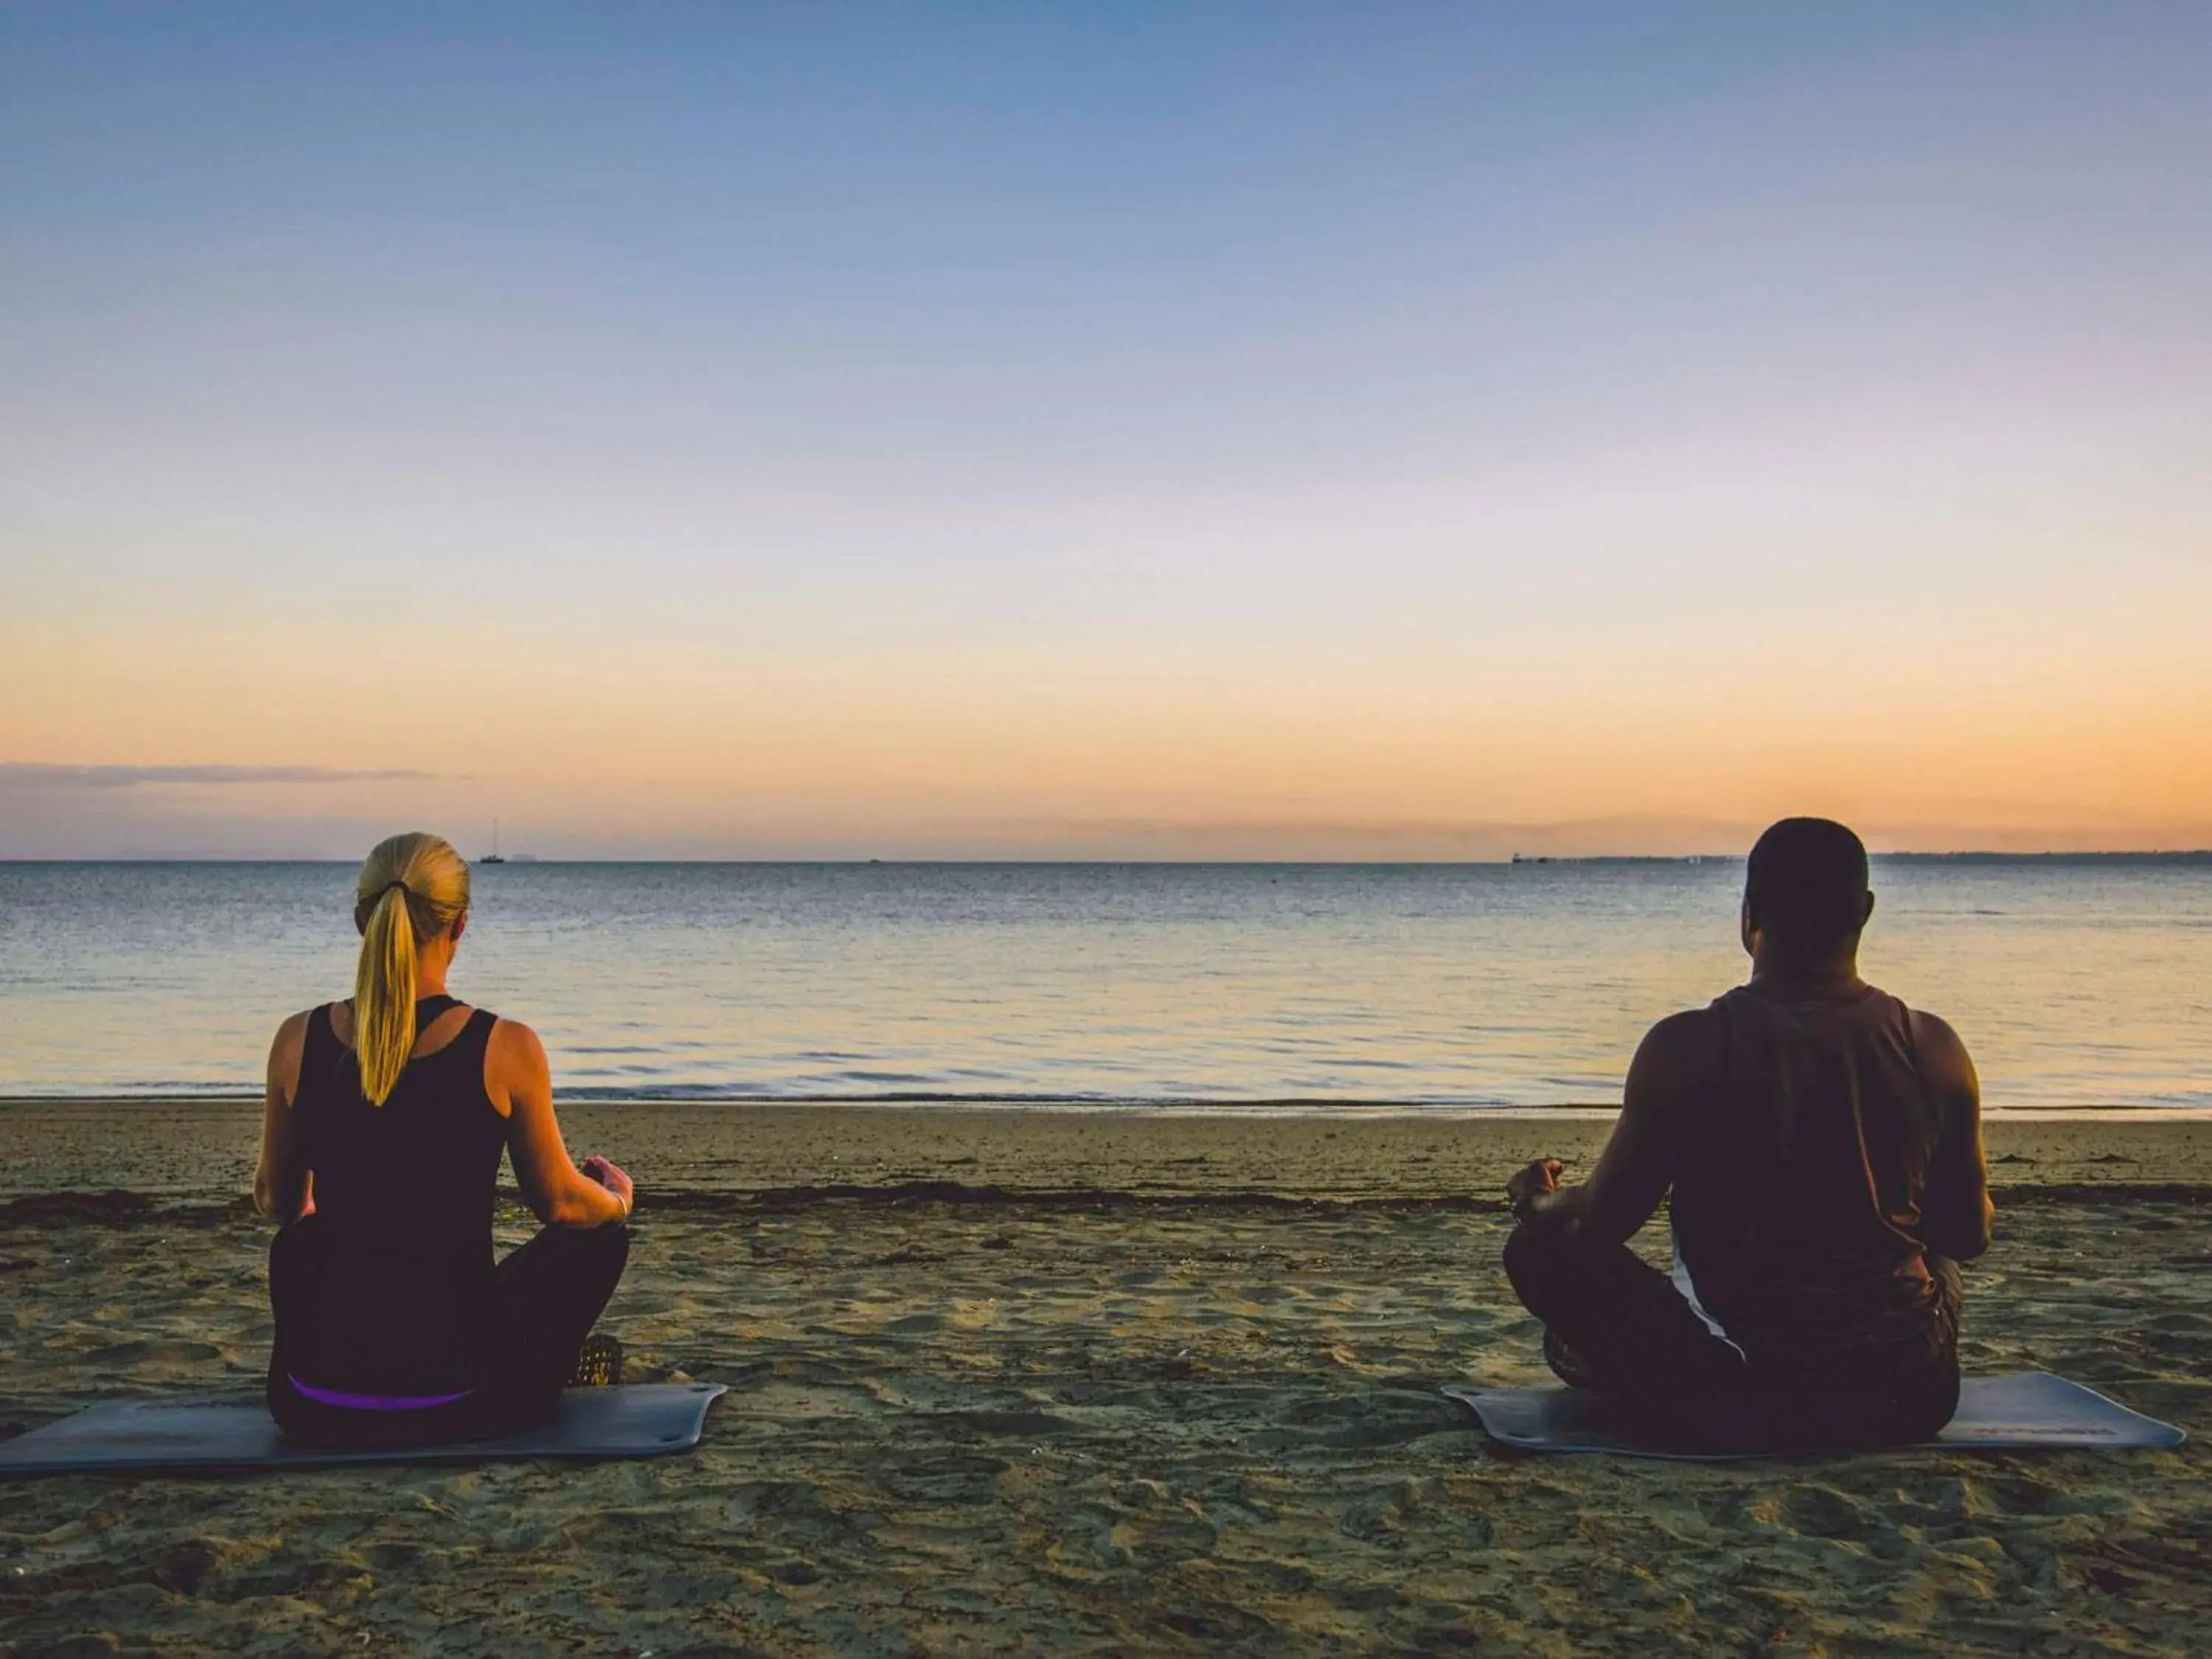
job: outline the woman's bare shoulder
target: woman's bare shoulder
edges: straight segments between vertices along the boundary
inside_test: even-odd
[[[297,1054],[303,1048],[311,1021],[323,1011],[320,1006],[289,1015],[278,1025],[272,1044],[272,1052]]]
[[[272,1041],[268,1064],[268,1074],[272,1086],[281,1085],[282,1099],[288,1103],[295,1088],[302,1064],[310,1023],[320,1011],[318,1007],[289,1016],[279,1025]]]
[[[524,1074],[547,1067],[545,1051],[538,1033],[526,1023],[504,1017],[496,1017],[487,1041],[488,1064],[508,1075]]]
[[[512,1117],[517,1102],[527,1103],[550,1096],[550,1065],[538,1034],[524,1022],[497,1017],[486,1041],[483,1081],[487,1096],[502,1117]]]

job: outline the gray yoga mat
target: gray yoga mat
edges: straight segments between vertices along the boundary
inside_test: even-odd
[[[698,1443],[708,1405],[726,1390],[723,1385],[690,1382],[568,1389],[554,1418],[534,1428],[495,1439],[412,1449],[353,1451],[303,1448],[284,1442],[259,1395],[106,1401],[0,1443],[0,1479],[68,1473],[253,1471],[389,1462],[475,1463],[496,1461],[636,1458],[684,1450]]]
[[[1946,1449],[2171,1448],[2186,1440],[2185,1431],[2132,1411],[2088,1388],[2049,1373],[1966,1379],[1958,1410],[1949,1425],[1921,1449]],[[1590,1420],[1588,1395],[1577,1390],[1554,1387],[1494,1390],[1447,1388],[1442,1392],[1472,1408],[1492,1438],[1520,1449],[1537,1452],[1601,1452],[1632,1456],[1720,1462],[1762,1454],[1701,1455],[1674,1452]]]

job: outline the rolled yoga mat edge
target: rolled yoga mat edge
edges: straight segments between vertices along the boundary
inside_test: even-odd
[[[2187,1433],[2177,1426],[2143,1415],[2085,1386],[2048,1372],[1965,1379],[1956,1414],[1936,1438],[1912,1446],[1883,1449],[1885,1453],[1933,1450],[2171,1449],[2185,1443]],[[1440,1391],[1470,1408],[1491,1437],[1518,1450],[1539,1453],[1600,1453],[1675,1461],[1724,1462],[1791,1455],[1782,1453],[1694,1453],[1668,1449],[1590,1420],[1586,1394],[1563,1387],[1484,1390],[1454,1387]]]
[[[384,1463],[477,1463],[545,1459],[608,1460],[663,1455],[692,1449],[702,1438],[708,1407],[727,1389],[720,1383],[633,1384],[565,1391],[554,1417],[533,1428],[489,1440],[418,1447],[357,1450],[303,1447],[285,1443],[258,1395],[155,1398],[100,1402],[0,1443],[0,1480],[64,1474],[134,1473],[239,1474]]]

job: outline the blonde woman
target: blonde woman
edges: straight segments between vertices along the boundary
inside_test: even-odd
[[[270,1053],[256,1205],[280,1224],[269,1264],[276,1337],[267,1389],[270,1411],[289,1436],[337,1447],[420,1444],[494,1435],[550,1416],[568,1382],[618,1380],[620,1347],[590,1333],[626,1265],[633,1182],[603,1158],[573,1164],[556,1120],[545,1051],[530,1027],[465,1005],[447,994],[447,974],[469,921],[469,866],[443,839],[415,832],[389,838],[371,851],[358,878],[354,915],[362,942],[354,996],[286,1019]],[[544,1230],[495,1266],[491,1222],[502,1155]]]

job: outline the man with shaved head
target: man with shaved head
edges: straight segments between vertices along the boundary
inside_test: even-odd
[[[1672,1016],[1651,1029],[1632,1062],[1617,1126],[1586,1182],[1564,1187],[1559,1159],[1539,1159],[1508,1183],[1516,1217],[1504,1262],[1518,1296],[1547,1326],[1546,1357],[1565,1382],[1603,1393],[1613,1407],[1681,1450],[1835,1450],[1909,1443],[1936,1433],[1958,1401],[1959,1263],[1986,1249],[1991,1225],[1976,1072],[1952,1028],[1860,980],[1856,948],[1874,908],[1864,845],[1847,827],[1820,818],[1789,818],[1770,827],[1751,853],[1739,925],[1752,976],[1706,1007]],[[1671,1277],[1644,1263],[1626,1244],[1668,1199],[1675,1262]]]

